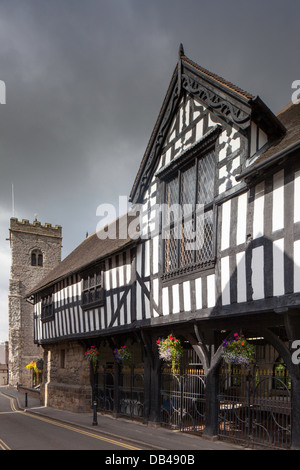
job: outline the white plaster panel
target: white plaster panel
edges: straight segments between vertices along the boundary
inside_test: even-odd
[[[282,170],[273,176],[273,200],[272,221],[272,227],[273,231],[279,230],[284,227],[284,171]]]
[[[252,249],[252,282],[253,296],[253,300],[256,300],[264,298],[264,253],[263,246]]]

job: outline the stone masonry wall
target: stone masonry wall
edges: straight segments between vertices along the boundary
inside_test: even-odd
[[[37,220],[31,224],[27,220],[19,221],[12,217],[10,224],[11,266],[9,289],[9,383],[14,386],[18,384],[32,386],[32,373],[25,368],[27,364],[38,359],[43,355],[43,351],[34,344],[33,320],[34,316],[33,305],[25,299],[26,294],[51,270],[61,261],[61,238],[62,230],[60,226],[53,227],[49,224],[42,225]],[[40,250],[43,255],[43,266],[31,266],[31,252],[36,249]]]
[[[44,362],[43,383],[41,389],[41,400],[46,406],[76,412],[90,412],[91,400],[90,369],[89,364],[84,357],[84,346],[73,341],[56,345],[44,349]]]
[[[92,396],[92,389],[90,379],[90,364],[84,356],[87,347],[82,343],[68,341],[47,346],[44,350],[44,364],[43,383],[41,387],[41,402],[47,406],[74,412],[91,412]],[[107,345],[99,347],[101,356],[99,365],[100,369],[109,363],[113,364],[114,360],[112,348]],[[133,361],[136,363],[142,363],[141,347],[137,343],[128,345],[133,355]]]

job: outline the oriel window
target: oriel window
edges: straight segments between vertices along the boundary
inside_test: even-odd
[[[165,213],[163,217],[164,261],[164,272],[169,273],[192,265],[206,266],[214,257],[214,205],[215,183],[215,152],[212,150],[204,155],[197,156],[186,162],[184,167],[179,168],[165,181]]]
[[[83,274],[82,289],[82,308],[89,308],[93,306],[97,306],[103,304],[104,300],[103,277],[103,273],[102,268],[96,271],[88,274]]]
[[[42,297],[41,302],[41,319],[43,320],[47,320],[52,319],[54,314],[53,303],[53,297],[52,293],[51,293]]]

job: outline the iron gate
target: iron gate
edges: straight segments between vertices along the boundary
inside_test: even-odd
[[[142,418],[144,415],[144,370],[143,365],[134,365],[123,367],[120,373],[119,394],[119,413],[128,417],[137,419],[138,418]]]
[[[98,379],[97,383],[98,387],[98,406],[100,411],[109,412],[114,412],[115,394],[115,378],[114,363],[106,363],[108,364],[99,366],[98,375]]]
[[[144,413],[144,370],[143,365],[132,365],[120,367],[113,363],[108,363],[99,367],[98,374],[98,406],[100,411],[109,412],[113,412],[133,418],[142,418]]]
[[[291,387],[289,375],[286,366],[281,362],[269,364],[263,363],[256,364],[247,369],[236,366],[224,366],[221,370],[220,376],[218,401],[219,411],[219,438],[232,440],[240,444],[257,448],[262,447],[278,449],[286,449],[290,447],[291,427]]]
[[[202,432],[205,424],[205,390],[206,380],[203,369],[194,367],[185,370],[183,373],[177,373],[173,374],[170,369],[164,369],[162,375],[161,398],[161,419],[162,423],[175,429],[187,432]]]

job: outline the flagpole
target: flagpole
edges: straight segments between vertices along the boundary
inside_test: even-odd
[[[12,182],[12,217],[15,217],[15,209],[14,194],[14,186]]]

